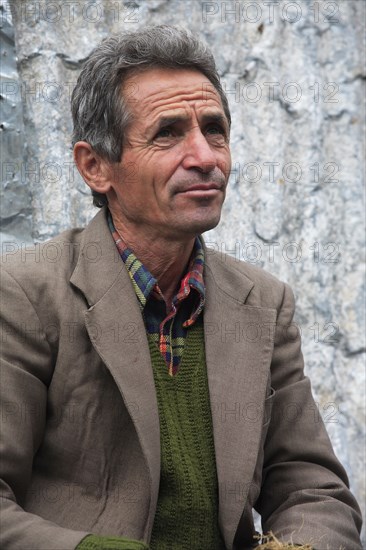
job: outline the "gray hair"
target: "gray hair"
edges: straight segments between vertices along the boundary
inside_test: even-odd
[[[227,98],[222,88],[213,56],[209,48],[190,32],[182,28],[165,25],[159,25],[124,34],[115,34],[105,39],[92,51],[79,76],[71,97],[71,108],[74,126],[72,140],[73,145],[78,141],[87,141],[98,155],[112,163],[120,161],[123,149],[124,135],[132,118],[125,99],[121,92],[123,84],[130,75],[157,67],[196,69],[208,78],[217,91],[221,99],[226,117],[230,127],[231,119]],[[106,195],[92,191],[94,205],[100,207],[107,203]]]

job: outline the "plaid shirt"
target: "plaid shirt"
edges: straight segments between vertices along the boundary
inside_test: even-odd
[[[127,246],[115,228],[110,212],[108,218],[108,224],[120,255],[125,264],[133,285],[144,320],[147,333],[151,335],[159,348],[168,367],[168,372],[172,376],[177,373],[183,353],[186,334],[189,327],[193,325],[203,310],[205,299],[205,287],[203,278],[204,260],[204,253],[200,238],[196,238],[187,273],[182,279],[179,289],[172,302],[172,308],[167,315],[166,303],[157,281]]]

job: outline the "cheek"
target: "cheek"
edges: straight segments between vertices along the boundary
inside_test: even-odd
[[[157,167],[157,171],[169,176],[173,175],[181,165],[187,153],[187,148],[184,138],[176,143],[172,146],[171,146],[154,151],[151,159],[151,163]]]
[[[231,155],[230,150],[228,150],[223,152],[218,161],[218,166],[220,170],[224,173],[227,179],[228,179],[230,174],[231,168]]]
[[[133,171],[135,182],[140,184],[145,185],[153,180],[156,176],[160,174],[164,166],[164,160],[157,158],[159,156],[150,151],[144,151],[139,154],[134,156],[133,161],[130,166]]]

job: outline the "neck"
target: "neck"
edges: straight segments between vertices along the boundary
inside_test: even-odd
[[[195,237],[190,237],[183,241],[173,240],[162,237],[151,231],[142,231],[135,227],[131,228],[117,219],[112,214],[113,222],[116,229],[127,246],[133,251],[136,256],[157,280],[160,288],[164,296],[168,309],[171,308],[172,301],[188,263],[194,246]]]

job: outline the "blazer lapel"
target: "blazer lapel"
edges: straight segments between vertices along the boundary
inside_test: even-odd
[[[154,517],[159,487],[160,471],[160,435],[157,403],[149,350],[144,323],[129,276],[118,253],[110,233],[105,217],[106,213],[104,208],[91,222],[84,231],[78,262],[71,278],[71,283],[83,292],[90,307],[85,313],[86,327],[94,347],[113,377],[118,387],[135,426],[150,474],[151,485],[150,520],[146,528],[146,534],[151,530]]]
[[[235,267],[234,261],[227,258],[223,260],[211,251],[206,251],[205,277],[206,287],[206,301],[204,313],[204,323],[207,369],[211,404],[219,490],[219,522],[227,547],[231,549],[234,538],[251,486],[258,453],[264,414],[263,408],[273,347],[270,328],[276,322],[276,310],[245,305],[245,300],[255,284]]]

